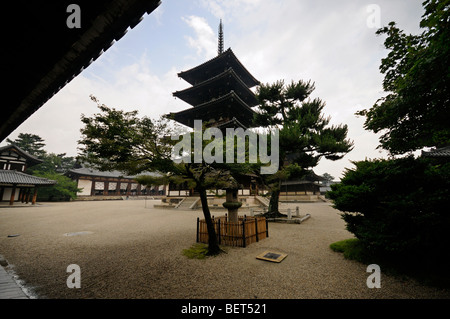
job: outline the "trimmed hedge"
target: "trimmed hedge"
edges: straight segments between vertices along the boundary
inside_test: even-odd
[[[341,182],[331,186],[332,190],[328,194],[330,199],[334,200],[334,207],[343,212],[341,217],[345,220],[347,229],[359,239],[367,249],[401,258],[408,256],[415,260],[422,259],[437,261],[447,251],[450,241],[448,234],[450,229],[450,163],[440,162],[431,159],[421,158],[415,159],[412,155],[404,158],[386,160],[382,159],[354,162],[356,169],[347,169]]]

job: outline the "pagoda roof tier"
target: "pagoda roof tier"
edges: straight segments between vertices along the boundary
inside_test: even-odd
[[[250,88],[261,83],[253,77],[237,58],[230,47],[229,49],[210,60],[200,65],[189,70],[178,73],[179,76],[192,85],[195,85],[207,80],[207,79],[218,75],[229,68],[232,68],[245,84],[245,85]]]
[[[221,130],[225,130],[227,128],[231,128],[236,129],[237,127],[241,127],[244,129],[246,129],[250,127],[243,124],[237,119],[234,116],[231,120],[218,123],[217,127]]]
[[[239,77],[231,67],[224,72],[191,87],[181,91],[174,92],[173,95],[179,98],[195,107],[227,94],[233,90],[248,106],[252,107],[258,104],[256,96],[245,84]]]
[[[188,109],[175,113],[170,113],[169,118],[192,128],[194,127],[194,120],[208,121],[206,126],[215,126],[220,127],[233,120],[238,122],[242,127],[246,128],[252,126],[253,117],[255,112],[233,91],[232,91],[227,94],[216,99]]]

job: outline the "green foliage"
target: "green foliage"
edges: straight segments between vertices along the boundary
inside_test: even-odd
[[[322,176],[325,180],[327,182],[331,182],[336,178],[328,173],[324,173]]]
[[[330,247],[333,251],[342,253],[346,259],[355,260],[362,262],[366,262],[369,260],[364,246],[362,245],[360,240],[356,238],[350,238],[352,239],[347,239],[330,244]]]
[[[72,157],[66,157],[65,153],[61,154],[46,153],[42,158],[44,162],[28,169],[28,173],[29,173],[35,176],[43,177],[48,179],[58,181],[55,185],[43,187],[39,188],[37,200],[40,201],[58,201],[76,199],[78,190],[80,191],[77,187],[77,182],[63,175],[66,171],[74,166],[76,160]]]
[[[26,133],[20,133],[17,139],[13,141],[8,139],[8,142],[18,146],[25,151],[43,160],[42,163],[31,167],[27,169],[27,173],[32,175],[57,181],[57,184],[51,186],[39,187],[37,199],[39,201],[68,200],[75,199],[78,191],[77,187],[77,183],[69,178],[61,175],[74,166],[76,160],[72,157],[67,157],[65,153],[60,154],[48,153],[42,148],[45,146],[44,140],[38,135]]]
[[[28,153],[41,159],[47,153],[42,149],[45,145],[44,140],[39,136],[34,134],[26,133],[20,133],[15,140],[6,139],[7,143],[16,145],[23,150]]]
[[[355,238],[351,238],[330,244],[330,249],[336,252],[343,254],[344,258],[357,261],[364,264],[378,264],[381,268],[384,274],[387,274],[401,278],[406,275],[412,277],[425,284],[437,287],[446,288],[450,287],[450,279],[448,276],[448,265],[443,258],[437,261],[436,260],[429,262],[425,261],[417,262],[417,257],[415,260],[410,258],[403,258],[406,256],[391,256],[379,253],[375,253],[368,250],[360,240]]]
[[[66,201],[71,199],[75,199],[79,190],[76,182],[65,176],[55,172],[35,172],[34,175],[36,176],[43,177],[48,179],[57,181],[57,184],[50,186],[43,187],[39,187],[37,201]]]
[[[191,259],[205,259],[208,255],[208,245],[199,243],[193,245],[188,249],[184,249],[182,253],[183,253],[183,255]]]
[[[341,210],[347,229],[356,236],[367,254],[384,260],[407,271],[414,267],[414,272],[425,274],[428,279],[431,273],[439,275],[437,280],[448,283],[447,271],[450,264],[446,256],[450,242],[448,231],[450,227],[450,163],[444,159],[415,158],[411,155],[402,158],[383,160],[369,160],[354,162],[355,169],[348,169],[340,184],[331,185],[332,191],[326,194],[334,201],[334,207]],[[445,146],[450,144],[450,108],[448,80],[450,76],[450,43],[449,12],[450,0],[428,0],[423,3],[426,10],[420,25],[425,30],[419,35],[406,35],[392,21],[388,26],[378,30],[376,34],[386,34],[385,47],[390,51],[379,67],[384,76],[383,87],[388,94],[382,98],[369,110],[363,110],[356,114],[366,116],[364,127],[377,133],[381,131],[380,146],[394,155],[403,154],[428,146]]]
[[[153,171],[157,170],[166,171],[171,169],[171,162],[170,158],[171,150],[170,136],[174,133],[166,120],[162,119],[155,121],[147,117],[140,118],[137,111],[127,112],[108,107],[100,103],[96,97],[90,96],[101,112],[90,117],[81,116],[81,120],[84,126],[81,130],[82,138],[79,142],[81,154],[78,159],[92,164],[102,170],[119,170],[133,175],[145,171]]]
[[[314,83],[301,81],[295,82],[286,85],[281,79],[273,84],[261,84],[257,89],[257,97],[260,103],[258,111],[254,119],[255,125],[267,127],[278,127],[280,131],[280,157],[282,161],[286,160],[286,156],[290,154],[289,163],[295,163],[304,168],[316,166],[322,157],[333,160],[340,159],[352,149],[353,143],[346,138],[348,131],[347,125],[328,126],[330,119],[322,114],[325,103],[317,98],[311,100],[309,96],[314,90]]]
[[[380,139],[380,146],[394,154],[400,154],[426,147],[434,146],[439,147],[448,145],[450,141],[450,95],[449,86],[450,70],[448,66],[450,61],[450,0],[428,0],[424,2],[425,13],[420,24],[424,31],[419,35],[407,35],[396,26],[395,22],[391,22],[388,26],[381,28],[376,34],[386,34],[385,46],[390,52],[386,58],[382,59],[380,70],[385,76],[383,83],[384,89],[388,94],[380,99],[368,110],[358,111],[358,115],[366,116],[365,128],[376,133],[382,132]]]
[[[30,167],[27,172],[34,175],[35,172],[53,172],[62,174],[66,172],[70,169],[74,167],[76,161],[74,157],[67,157],[65,153],[59,154],[49,153],[45,153],[41,159],[43,160],[43,163]]]
[[[449,190],[450,186],[450,163],[437,163],[425,158],[415,159],[411,156],[405,158],[390,160],[370,160],[355,162],[356,169],[347,170],[340,184],[331,185],[332,190],[327,194],[334,202],[334,207],[344,212],[342,216],[347,224],[347,229],[355,235],[370,250],[400,256],[414,256],[418,258],[437,258],[442,251],[448,248],[450,241],[447,234],[450,226],[450,216],[447,211],[450,204]]]
[[[81,119],[85,126],[81,130],[82,138],[79,142],[81,151],[80,159],[90,163],[102,170],[117,170],[131,174],[136,174],[146,172],[158,172],[161,176],[153,176],[149,175],[138,177],[138,181],[144,185],[160,185],[169,183],[180,184],[185,184],[199,192],[203,211],[208,229],[209,239],[208,249],[210,254],[215,254],[220,252],[207,201],[206,191],[211,188],[236,187],[238,182],[233,178],[245,172],[247,167],[240,164],[231,165],[193,161],[196,149],[188,146],[194,142],[193,138],[185,145],[187,149],[180,149],[183,153],[174,155],[184,159],[183,161],[174,160],[172,152],[173,146],[177,144],[179,140],[172,140],[172,136],[180,135],[181,129],[170,125],[167,118],[161,118],[158,122],[145,117],[139,118],[137,111],[127,112],[108,107],[100,103],[94,96],[90,98],[96,103],[101,113],[88,117],[82,115]],[[209,140],[202,140],[203,145],[202,150],[211,143],[215,143],[215,139],[211,137]],[[217,148],[210,149],[218,150],[222,145],[216,143]]]

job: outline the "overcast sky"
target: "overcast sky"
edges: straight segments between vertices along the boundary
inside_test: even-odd
[[[329,173],[337,179],[341,178],[345,168],[353,168],[351,161],[371,158],[386,157],[386,153],[377,150],[378,136],[363,129],[364,118],[358,118],[353,114],[358,110],[371,107],[383,94],[381,83],[384,77],[379,71],[380,60],[388,54],[383,46],[384,36],[375,36],[376,27],[385,25],[394,20],[404,32],[417,34],[420,30],[419,23],[423,13],[422,0],[342,0],[338,1],[326,0],[162,0],[161,6],[142,21],[14,131],[8,138],[15,139],[19,133],[30,133],[40,135],[45,141],[47,151],[75,156],[77,152],[77,142],[80,138],[81,114],[90,115],[97,112],[97,106],[88,98],[92,94],[109,107],[130,111],[138,110],[140,115],[157,119],[160,115],[185,109],[191,105],[171,96],[173,92],[187,88],[189,84],[177,76],[178,72],[189,69],[210,59],[217,55],[217,37],[219,18],[224,22],[224,47],[232,50],[253,76],[263,83],[271,83],[282,78],[286,81],[313,80],[316,88],[312,95],[326,102],[324,114],[331,117],[331,124],[346,124],[350,127],[348,137],[355,142],[354,150],[339,161],[322,160],[314,170],[318,174]]]

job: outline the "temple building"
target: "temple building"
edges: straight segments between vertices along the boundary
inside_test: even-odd
[[[223,51],[223,40],[222,23],[220,23],[219,30],[219,47],[217,56],[206,62],[189,70],[178,73],[178,76],[193,86],[181,91],[174,92],[173,95],[191,105],[193,107],[176,113],[170,113],[169,117],[176,121],[189,127],[193,128],[194,120],[202,120],[206,127],[217,127],[221,129],[229,127],[234,128],[238,127],[247,128],[251,127],[253,119],[254,111],[251,109],[258,104],[255,94],[250,89],[260,83],[252,75],[242,64],[231,49]]]
[[[423,157],[425,157],[439,159],[446,161],[448,161],[450,158],[450,146],[444,146],[446,147],[437,148],[433,148],[430,150],[426,151],[422,150],[421,155]]]
[[[227,128],[241,128],[246,129],[254,127],[253,120],[255,112],[253,108],[258,105],[258,101],[252,89],[260,83],[239,60],[230,48],[224,51],[223,46],[223,36],[222,21],[219,26],[218,55],[211,59],[197,66],[185,71],[179,72],[177,75],[192,86],[183,90],[174,92],[173,96],[182,100],[192,106],[184,110],[173,113],[169,113],[167,117],[193,129],[194,121],[200,119],[205,127],[217,127],[223,131]],[[279,200],[307,201],[316,200],[320,194],[320,186],[318,182],[323,179],[311,171],[304,179],[283,181]],[[241,196],[248,197],[244,200],[251,201],[250,197],[254,196],[256,201],[264,202],[263,206],[267,204],[259,195],[265,195],[268,191],[259,185],[256,177],[247,176],[239,182],[242,187],[237,193]],[[187,197],[196,195],[193,190],[183,185],[169,184],[167,196],[178,197]],[[217,189],[207,192],[210,197],[224,194],[224,190]]]
[[[16,202],[28,203],[35,204],[39,187],[55,185],[56,181],[27,174],[26,173],[27,168],[42,163],[43,161],[26,152],[17,146],[13,145],[9,145],[0,147],[0,202],[9,202],[9,205],[13,205]]]
[[[304,177],[300,179],[294,178],[287,180],[281,181],[280,192],[280,201],[313,201],[317,200],[317,196],[322,195],[322,189],[324,185],[320,183],[325,181],[325,178],[314,173],[314,171],[310,169]]]
[[[77,199],[81,200],[106,199],[120,199],[131,196],[135,197],[140,196],[158,196],[166,194],[166,185],[162,186],[146,187],[138,183],[135,176],[128,176],[121,172],[117,171],[101,171],[86,167],[80,167],[68,170],[65,175],[77,182],[77,186],[80,190],[77,194]],[[156,174],[151,172],[144,174],[147,175]]]

